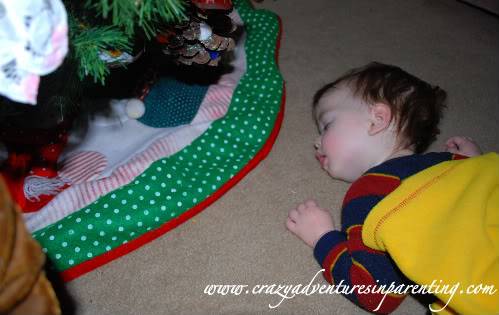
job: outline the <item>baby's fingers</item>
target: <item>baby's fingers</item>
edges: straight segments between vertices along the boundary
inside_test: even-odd
[[[291,219],[288,217],[285,224],[286,224],[286,228],[290,231],[294,233],[295,231],[296,226],[296,222],[295,222]]]
[[[290,210],[288,214],[288,218],[294,221],[295,223],[297,219],[299,214],[297,213],[299,212],[295,209],[291,209],[293,210]]]
[[[447,146],[448,145],[453,145],[459,147],[465,144],[469,143],[473,143],[473,141],[472,139],[468,137],[459,136],[455,136],[450,138],[446,141]]]
[[[446,148],[457,148],[457,146],[455,142],[453,141],[451,140],[453,139],[449,139],[449,141],[448,139],[444,146]]]
[[[305,206],[310,207],[317,207],[317,204],[315,200],[311,199],[310,199],[305,202]]]
[[[300,203],[296,209],[298,212],[302,212],[306,210],[305,209],[308,207],[304,204],[306,203],[301,203],[301,205]]]
[[[459,148],[456,145],[452,144],[450,145],[446,145],[444,149],[445,149],[446,152],[449,152],[455,154],[459,152]]]
[[[461,146],[467,141],[465,138],[461,137],[451,137],[446,141],[445,146],[446,151],[453,153],[457,153]]]

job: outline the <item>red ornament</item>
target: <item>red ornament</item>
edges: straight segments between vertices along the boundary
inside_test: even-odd
[[[208,9],[208,10],[212,9],[217,10],[230,10],[234,7],[231,0],[192,0],[192,3],[197,7],[204,10]]]

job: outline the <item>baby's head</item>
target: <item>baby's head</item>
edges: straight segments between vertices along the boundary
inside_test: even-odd
[[[320,135],[316,142],[317,156],[322,165],[332,177],[350,182],[354,181],[369,169],[391,158],[408,154],[424,152],[435,139],[439,132],[438,126],[445,106],[446,93],[438,87],[429,84],[395,66],[373,62],[363,67],[351,70],[333,82],[325,85],[315,93],[313,104],[313,111],[319,130]]]

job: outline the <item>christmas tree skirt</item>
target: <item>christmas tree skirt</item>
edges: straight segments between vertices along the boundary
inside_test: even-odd
[[[280,24],[278,18],[271,12],[253,9],[248,0],[235,0],[236,14],[244,26],[245,32],[236,49],[234,73],[223,76],[217,86],[209,87],[196,115],[190,124],[172,128],[152,128],[134,129],[127,134],[100,133],[95,138],[105,139],[107,134],[110,142],[118,143],[119,153],[107,146],[87,141],[78,153],[67,155],[61,174],[72,179],[71,186],[57,195],[54,199],[39,211],[25,214],[25,220],[35,239],[40,242],[52,265],[61,273],[64,280],[69,281],[129,252],[162,235],[197,214],[223,195],[261,161],[269,152],[276,138],[283,118],[284,100],[284,84],[276,63],[279,42]],[[140,128],[140,122],[127,120],[126,124]],[[97,125],[108,128],[108,121],[99,121]],[[143,139],[136,135],[148,136]]]

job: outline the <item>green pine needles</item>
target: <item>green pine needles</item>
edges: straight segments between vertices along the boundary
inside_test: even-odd
[[[99,13],[103,19],[111,19],[112,24],[123,28],[127,35],[133,35],[136,26],[142,29],[148,39],[155,35],[158,26],[162,23],[169,23],[180,22],[188,18],[184,13],[185,2],[181,0],[87,0],[85,5],[87,8]]]
[[[110,26],[86,28],[82,26],[77,26],[72,23],[70,30],[72,34],[71,39],[72,51],[73,57],[78,64],[78,74],[81,81],[87,76],[93,77],[94,82],[100,82],[103,86],[105,82],[105,78],[109,73],[109,69],[105,61],[101,59],[100,54],[107,49],[111,49],[121,50],[127,52],[131,52],[130,38],[117,27]]]
[[[109,50],[126,52],[131,54],[137,36],[141,36],[148,40],[154,37],[161,25],[178,23],[186,19],[185,10],[186,4],[184,0],[88,0],[83,4],[78,0],[68,0],[66,4],[68,14],[70,33],[71,56],[78,65],[78,73],[81,80],[88,76],[93,78],[94,82],[99,82],[104,85],[106,76],[110,73],[106,63],[101,57],[102,53]]]

